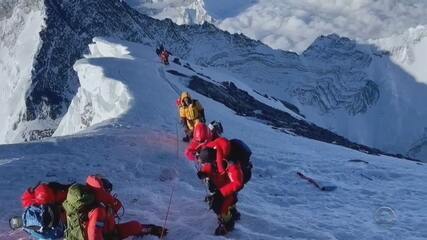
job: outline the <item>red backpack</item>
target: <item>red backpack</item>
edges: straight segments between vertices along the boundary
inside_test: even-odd
[[[36,186],[32,188],[28,188],[23,194],[21,198],[22,207],[26,208],[32,205],[44,205],[48,204],[61,203],[65,200],[67,193],[69,185],[65,185],[54,182],[48,183],[40,183],[36,185]]]

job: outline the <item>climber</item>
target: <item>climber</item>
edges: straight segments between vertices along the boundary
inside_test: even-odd
[[[184,128],[185,135],[182,140],[185,142],[189,142],[193,135],[193,131],[196,124],[201,122],[204,123],[205,121],[205,115],[203,107],[198,100],[192,98],[188,92],[182,92],[180,98],[176,101],[179,108],[179,112],[180,118],[181,123]]]
[[[157,55],[160,57],[160,54],[164,51],[164,47],[163,44],[161,45],[160,46],[155,49],[157,50],[155,50]]]
[[[163,64],[168,65],[169,65],[169,55],[170,55],[168,51],[166,49],[162,49],[164,50],[160,53],[160,58]]]
[[[208,179],[213,183],[209,190],[213,193],[206,197],[210,207],[217,215],[218,219],[218,226],[215,231],[215,235],[224,235],[233,230],[234,228],[235,221],[240,219],[240,213],[236,210],[237,194],[244,186],[243,179],[243,174],[239,164],[231,161],[226,161],[225,174],[218,174],[216,163],[217,150],[208,147],[203,149],[202,149],[198,155],[198,160],[202,165],[201,169],[197,174],[200,179]]]
[[[193,132],[193,137],[190,143],[185,150],[185,155],[189,160],[194,161],[196,160],[196,156],[197,152],[201,149],[209,142],[217,139],[221,137],[221,135],[223,132],[222,124],[217,121],[213,121],[207,125],[203,123],[196,124],[196,125]]]
[[[196,155],[198,150],[205,144],[209,141],[211,140],[211,132],[206,124],[202,122],[200,122],[195,125],[193,133],[193,137],[185,150],[185,155],[188,159],[192,161],[196,161]]]
[[[210,131],[212,140],[216,139],[217,138],[221,137],[221,136],[223,132],[223,128],[221,122],[217,121],[213,121],[208,124],[208,127]]]
[[[216,167],[219,174],[221,175],[225,173],[226,161],[228,159],[231,149],[231,145],[230,141],[226,138],[221,136],[223,132],[222,124],[220,122],[216,121],[212,121],[208,126],[210,130],[211,134],[211,141],[207,142],[207,143],[200,147],[200,149],[207,148],[212,148],[216,150]]]
[[[62,204],[66,198],[67,192],[71,184],[61,184],[57,182],[51,182],[47,183],[38,183],[35,187],[26,189],[21,198],[21,202],[24,209],[22,216],[15,216],[10,218],[9,222],[11,229],[17,229],[21,228],[34,239],[58,239],[63,237],[66,219],[64,209],[62,208]]]
[[[84,240],[124,239],[130,236],[144,236],[149,234],[159,237],[165,236],[168,230],[152,224],[142,224],[136,221],[132,221],[118,224],[115,220],[119,210],[122,206],[121,202],[115,197],[111,193],[113,187],[110,181],[103,177],[98,175],[90,175],[86,181],[86,185],[75,184],[70,187],[66,200],[63,205],[67,212],[67,223],[66,238],[75,239],[81,239],[75,236],[85,236]],[[86,227],[82,228],[78,220],[85,216],[88,221],[84,224]],[[81,210],[76,209],[90,209],[82,215]]]

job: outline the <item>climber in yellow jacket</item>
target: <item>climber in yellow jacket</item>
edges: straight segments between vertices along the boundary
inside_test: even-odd
[[[182,140],[188,142],[192,137],[193,131],[196,124],[200,122],[205,122],[205,115],[203,107],[198,100],[192,98],[188,92],[182,92],[180,98],[176,101],[179,108],[179,112],[181,123],[184,128],[185,136]]]

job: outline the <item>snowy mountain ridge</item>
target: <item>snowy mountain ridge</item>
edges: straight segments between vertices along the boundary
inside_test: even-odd
[[[67,111],[73,98],[77,93],[80,85],[77,74],[73,68],[74,63],[90,50],[88,46],[94,37],[109,37],[156,46],[161,44],[167,47],[174,55],[200,66],[218,71],[245,83],[248,88],[268,97],[280,101],[294,109],[309,122],[328,129],[354,142],[394,153],[406,154],[413,144],[420,139],[420,130],[425,128],[424,120],[427,111],[417,107],[427,98],[423,85],[417,85],[413,77],[392,61],[384,51],[370,45],[360,44],[347,38],[331,35],[320,37],[302,54],[272,49],[258,41],[251,40],[243,35],[227,33],[208,23],[201,25],[177,25],[169,20],[161,21],[142,15],[121,1],[67,1],[44,1],[43,6],[46,17],[40,36],[42,44],[36,56],[31,77],[31,85],[26,93],[25,118],[16,117],[4,120],[6,125],[14,124],[17,128],[8,129],[14,137],[6,137],[3,142],[15,142],[38,139],[52,134]],[[415,154],[413,157],[424,158]],[[391,136],[402,136],[395,139]]]
[[[27,235],[21,231],[10,231],[7,226],[8,217],[22,213],[19,197],[26,188],[40,181],[83,182],[87,175],[95,173],[104,174],[113,184],[113,189],[127,210],[121,221],[138,220],[144,223],[164,224],[166,212],[170,209],[166,225],[170,230],[166,239],[219,239],[212,233],[217,224],[215,215],[207,209],[203,198],[206,193],[203,185],[196,176],[194,166],[181,155],[186,145],[182,143],[176,111],[175,101],[180,91],[188,91],[196,98],[200,100],[208,111],[208,120],[219,119],[223,122],[225,137],[242,139],[252,148],[254,168],[252,179],[239,194],[238,208],[242,215],[235,228],[227,237],[235,239],[312,239],[321,240],[346,239],[402,239],[415,240],[422,239],[426,233],[423,221],[427,215],[423,205],[427,198],[427,193],[424,189],[426,174],[425,164],[381,155],[370,155],[339,146],[279,132],[264,123],[235,113],[220,103],[187,87],[188,81],[183,75],[196,75],[217,86],[223,85],[215,81],[231,79],[223,73],[194,65],[189,65],[183,60],[175,61],[168,66],[161,65],[152,46],[114,39],[94,38],[84,59],[79,59],[75,66],[84,91],[74,97],[71,106],[78,104],[79,96],[89,96],[80,103],[91,99],[97,113],[105,113],[114,106],[128,106],[126,113],[110,114],[113,118],[94,125],[72,136],[49,138],[36,142],[6,145],[0,145],[0,209],[0,240],[26,239]],[[298,177],[296,172],[301,172],[336,187],[334,192],[323,192]],[[123,105],[117,104],[115,96],[106,94],[102,89],[110,89],[123,85],[121,96],[129,96],[132,100]],[[381,209],[391,209],[391,215],[384,214]],[[69,115],[64,121],[80,120]],[[172,187],[172,201],[169,209]]]
[[[103,78],[103,68],[87,68],[92,59],[103,57],[111,57],[127,59],[132,58],[126,54],[130,53],[123,47],[113,45],[100,39],[93,39],[97,43],[89,45],[90,53],[85,60],[80,60],[75,63],[74,68],[79,77],[80,86],[76,95],[71,102],[67,112],[61,121],[53,136],[61,136],[74,134],[89,127],[102,122],[116,118],[127,112],[131,105],[132,97],[125,85],[121,82]]]
[[[357,144],[327,130],[305,121],[303,117],[296,112],[299,109],[291,108],[285,102],[263,96],[249,88],[243,83],[236,79],[223,73],[219,73],[213,70],[194,65],[174,57],[174,64],[163,74],[163,69],[159,69],[160,76],[164,81],[168,82],[178,96],[181,90],[170,81],[173,79],[196,92],[223,104],[239,115],[252,118],[270,125],[274,128],[289,134],[302,136],[351,148],[370,154],[382,154],[381,151]],[[121,78],[132,70],[127,67],[113,72],[106,72],[105,65],[98,66],[99,60],[113,56],[121,61],[129,61],[130,66],[134,65],[133,58],[144,58],[135,46],[131,45],[126,48],[113,39],[109,40],[94,37],[94,43],[89,44],[90,54],[84,59],[77,61],[74,67],[79,77],[81,85],[76,95],[71,102],[69,109],[53,136],[61,136],[75,134],[91,126],[103,125],[103,121],[109,122],[113,119],[121,119],[121,123],[128,118],[133,119],[133,111],[127,111],[135,107],[132,95],[136,94],[134,89],[130,89],[114,79]]]
[[[148,0],[127,0],[126,2],[142,13],[150,16],[154,16],[158,19],[163,19],[170,18],[176,23],[180,25],[185,24],[201,24],[205,22],[209,22],[211,23],[215,21],[207,12],[205,8],[204,0]]]
[[[0,79],[1,77],[0,86],[1,91],[0,98],[2,105],[0,109],[0,122],[2,126],[0,130],[0,143],[6,142],[5,139],[22,139],[21,133],[32,127],[28,124],[20,124],[21,121],[26,118],[26,104],[27,90],[31,87],[32,69],[34,64],[36,64],[36,57],[42,43],[39,33],[43,29],[45,12],[41,1],[5,1],[1,3],[0,18],[0,25],[2,30],[0,33]],[[46,114],[46,111],[40,111],[40,115]],[[42,126],[47,128],[49,124]],[[37,125],[37,122],[32,125]]]
[[[414,76],[416,80],[427,84],[427,72],[424,67],[422,67],[425,60],[425,54],[427,42],[427,27],[424,25],[420,25],[409,29],[402,34],[376,40],[370,40],[371,43],[375,44],[385,50],[389,52],[393,60],[394,60],[407,71]]]

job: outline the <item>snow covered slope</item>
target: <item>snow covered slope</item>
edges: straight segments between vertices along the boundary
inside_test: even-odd
[[[23,118],[26,118],[26,111],[25,102],[26,94],[31,85],[32,69],[34,63],[35,57],[39,50],[41,44],[41,40],[39,34],[44,24],[44,11],[40,1],[5,1],[1,3],[2,7],[0,14],[0,104],[1,102],[0,114],[0,144],[21,141],[22,137],[18,134],[24,131],[38,129],[45,129],[46,125],[33,122],[32,124],[19,124]]]
[[[118,117],[127,111],[131,103],[132,96],[126,86],[122,82],[111,79],[106,76],[103,67],[94,68],[92,62],[102,57],[110,57],[126,59],[133,59],[127,54],[129,53],[126,47],[119,45],[113,45],[101,39],[95,39],[96,43],[89,46],[91,53],[87,59],[76,62],[74,68],[79,75],[80,87],[75,97],[74,97],[66,114],[62,119],[54,135],[59,136],[74,134],[90,126],[101,122],[107,120]]]
[[[296,107],[276,99],[261,95],[233,77],[220,72],[194,65],[174,57],[173,61],[176,65],[165,72],[169,75],[176,78],[191,89],[225,105],[240,115],[256,119],[284,132],[310,138],[351,148],[371,154],[382,154],[380,150],[370,148],[350,141],[336,134],[311,123],[307,123],[299,113]],[[139,45],[131,45],[131,47],[124,47],[119,44],[111,44],[102,38],[95,38],[94,43],[89,45],[91,55],[86,55],[86,59],[77,61],[74,68],[79,75],[81,86],[70,105],[69,110],[62,120],[54,135],[57,136],[70,135],[108,119],[116,118],[127,111],[129,104],[134,104],[128,88],[119,82],[112,80],[104,68],[94,67],[92,62],[98,62],[100,57],[114,56],[124,59],[131,60],[135,57],[128,55],[132,52],[139,53],[138,49]],[[121,77],[128,72],[132,70],[118,71]],[[181,92],[176,86],[172,86],[177,95]],[[129,64],[129,67],[137,68],[140,66]],[[165,75],[161,73],[161,78],[166,79]]]
[[[427,27],[422,25],[412,28],[410,28],[406,31],[401,34],[388,37],[376,40],[371,40],[370,42],[379,46],[383,49],[389,52],[393,60],[414,77],[416,81],[427,84],[427,71],[424,67],[423,63],[427,60],[425,54],[427,50]]]
[[[209,22],[214,22],[213,18],[208,14],[205,8],[204,0],[126,0],[127,3],[138,10],[142,13],[147,15],[152,16],[158,19],[164,19],[168,18],[173,20],[176,24],[200,24],[206,21]]]
[[[200,64],[211,66],[219,66],[238,75],[237,78],[244,79],[249,86],[257,91],[288,102],[298,107],[308,120],[348,138],[353,141],[394,153],[407,154],[420,159],[427,159],[421,146],[426,140],[424,132],[426,113],[423,107],[426,96],[427,73],[424,66],[427,40],[425,26],[427,20],[421,9],[425,9],[427,3],[418,0],[401,2],[390,2],[348,1],[344,3],[333,1],[278,1],[274,0],[260,1],[213,1],[205,0],[205,10],[217,19],[214,23],[217,27],[234,32],[242,32],[271,46],[283,49],[293,49],[303,53],[299,56],[269,51],[256,44],[250,44],[242,48],[228,48],[226,43],[221,43],[222,34],[218,34],[215,40],[202,41],[199,37],[192,41],[193,50],[186,57]],[[334,34],[322,37],[319,34],[339,33],[359,40],[357,41],[341,38]],[[145,4],[135,0],[131,4],[139,3],[139,9],[143,9]],[[177,22],[181,18],[170,14],[171,19]],[[167,6],[168,2],[164,1],[159,12]],[[168,14],[166,10],[161,13],[162,18]],[[154,18],[159,15],[151,14]]]
[[[423,205],[427,198],[424,185],[427,178],[426,164],[383,156],[375,156],[337,146],[283,133],[261,122],[237,115],[223,105],[187,88],[188,81],[169,72],[173,70],[186,74],[194,72],[188,68],[173,63],[169,66],[160,65],[152,47],[116,40],[97,38],[91,47],[91,54],[74,64],[83,87],[88,93],[87,98],[81,99],[78,94],[71,103],[76,106],[85,101],[92,101],[94,114],[107,112],[117,106],[117,99],[131,99],[131,101],[118,101],[125,111],[115,111],[112,118],[92,126],[74,136],[49,138],[39,142],[0,146],[0,239],[16,239],[26,236],[20,232],[12,233],[7,228],[7,217],[20,213],[19,195],[28,187],[39,181],[84,181],[86,175],[97,172],[105,175],[114,183],[114,190],[127,208],[125,220],[132,219],[161,224],[165,217],[171,191],[175,183],[175,191],[167,225],[171,230],[167,239],[220,239],[212,234],[217,222],[213,213],[208,211],[202,200],[205,194],[204,186],[196,179],[194,167],[182,155],[185,146],[180,140],[180,132],[175,104],[178,90],[187,90],[205,105],[208,120],[220,119],[223,123],[226,137],[244,139],[252,149],[255,168],[253,178],[239,194],[239,207],[243,217],[229,237],[233,239],[385,239],[398,239],[417,240],[424,239],[427,234],[426,228],[427,212]],[[334,192],[321,192],[296,176],[296,170],[338,187]],[[93,73],[91,80],[99,84],[98,89],[83,85],[87,76],[81,73]],[[397,219],[390,218],[380,212],[381,207],[393,208]],[[123,98],[107,94],[106,89],[116,89],[120,85]],[[77,119],[70,116],[63,119],[71,122]],[[218,76],[211,72],[213,81]],[[199,71],[200,67],[192,66],[195,71]]]
[[[421,83],[421,87],[427,84],[427,71],[425,67],[427,47],[427,30],[426,26],[419,26],[415,28],[411,28],[400,35],[395,35],[390,37],[377,40],[372,40],[371,42],[379,46],[390,54],[392,61],[402,67],[402,69],[411,75],[417,83]],[[416,136],[417,141],[413,142],[408,152],[411,157],[423,159],[427,156],[427,128],[422,129],[420,127]],[[417,114],[418,109],[424,109],[424,104],[415,107],[417,108],[411,115]]]
[[[205,24],[201,31],[194,31],[193,35],[201,36],[192,42],[191,52],[183,56],[203,66],[214,66],[220,71],[226,72],[245,83],[251,88],[259,92],[295,105],[306,119],[350,139],[352,141],[391,152],[405,154],[418,139],[425,126],[426,110],[422,107],[427,97],[426,85],[421,83],[392,59],[388,53],[371,45],[363,45],[349,39],[333,35],[319,37],[301,56],[291,52],[275,51],[263,45],[240,36],[225,34],[215,31],[213,27]],[[427,156],[419,156],[424,160]]]
[[[83,181],[89,173],[100,173],[109,177],[126,208],[125,220],[132,219],[161,224],[165,217],[172,185],[176,185],[167,227],[171,229],[168,239],[219,239],[212,234],[216,223],[213,213],[207,210],[203,199],[205,192],[203,186],[197,179],[192,164],[183,158],[182,152],[185,145],[179,141],[181,132],[177,120],[175,101],[178,90],[187,90],[203,103],[207,111],[208,120],[222,120],[227,137],[244,139],[252,148],[255,167],[253,178],[240,194],[239,208],[242,213],[242,219],[229,237],[236,239],[423,239],[427,233],[423,225],[427,217],[427,212],[423,206],[427,198],[424,184],[427,179],[427,170],[424,164],[382,156],[368,155],[345,148],[282,133],[259,122],[235,114],[223,105],[186,88],[187,81],[167,71],[175,69],[187,74],[192,71],[176,64],[165,66],[160,64],[151,47],[116,40],[96,39],[91,48],[92,54],[74,64],[84,89],[89,92],[91,87],[83,85],[90,72],[93,81],[99,84],[99,95],[80,98],[80,93],[72,100],[72,106],[83,106],[85,101],[92,101],[94,113],[103,115],[117,105],[117,98],[105,91],[113,86],[122,86],[119,95],[132,101],[119,101],[125,112],[116,111],[108,116],[113,118],[92,126],[75,136],[51,138],[40,142],[0,146],[0,233],[0,239],[17,239],[26,235],[7,230],[7,217],[20,213],[19,196],[25,188],[39,181]],[[334,192],[324,193],[295,176],[298,170],[339,187]],[[386,216],[375,214],[382,207],[393,207],[397,217],[395,223]],[[78,112],[73,110],[62,120],[75,123],[72,115]],[[70,133],[75,129],[63,127]]]
[[[159,21],[138,13],[124,2],[116,0],[112,1],[79,0],[75,1],[64,0],[60,2],[50,1],[43,2],[43,10],[46,16],[45,26],[40,33],[41,45],[35,59],[31,76],[31,86],[26,94],[24,117],[5,125],[13,127],[1,131],[14,131],[21,141],[32,140],[52,135],[68,108],[80,85],[78,76],[73,67],[74,63],[90,50],[88,45],[94,37],[109,37],[148,44],[154,47],[162,44],[176,56],[216,72],[224,72],[225,76],[234,79],[263,96],[285,105],[310,122],[332,131],[354,142],[394,153],[406,154],[420,139],[420,133],[426,127],[423,120],[427,112],[420,106],[427,100],[427,93],[421,84],[392,60],[387,53],[370,45],[366,45],[335,35],[320,37],[301,55],[295,53],[272,49],[258,41],[252,40],[243,35],[227,33],[208,23],[201,25],[177,25],[169,20]],[[32,126],[44,126],[35,130],[26,128],[28,122]],[[80,93],[81,97],[94,98]],[[79,111],[86,106],[78,106]]]

